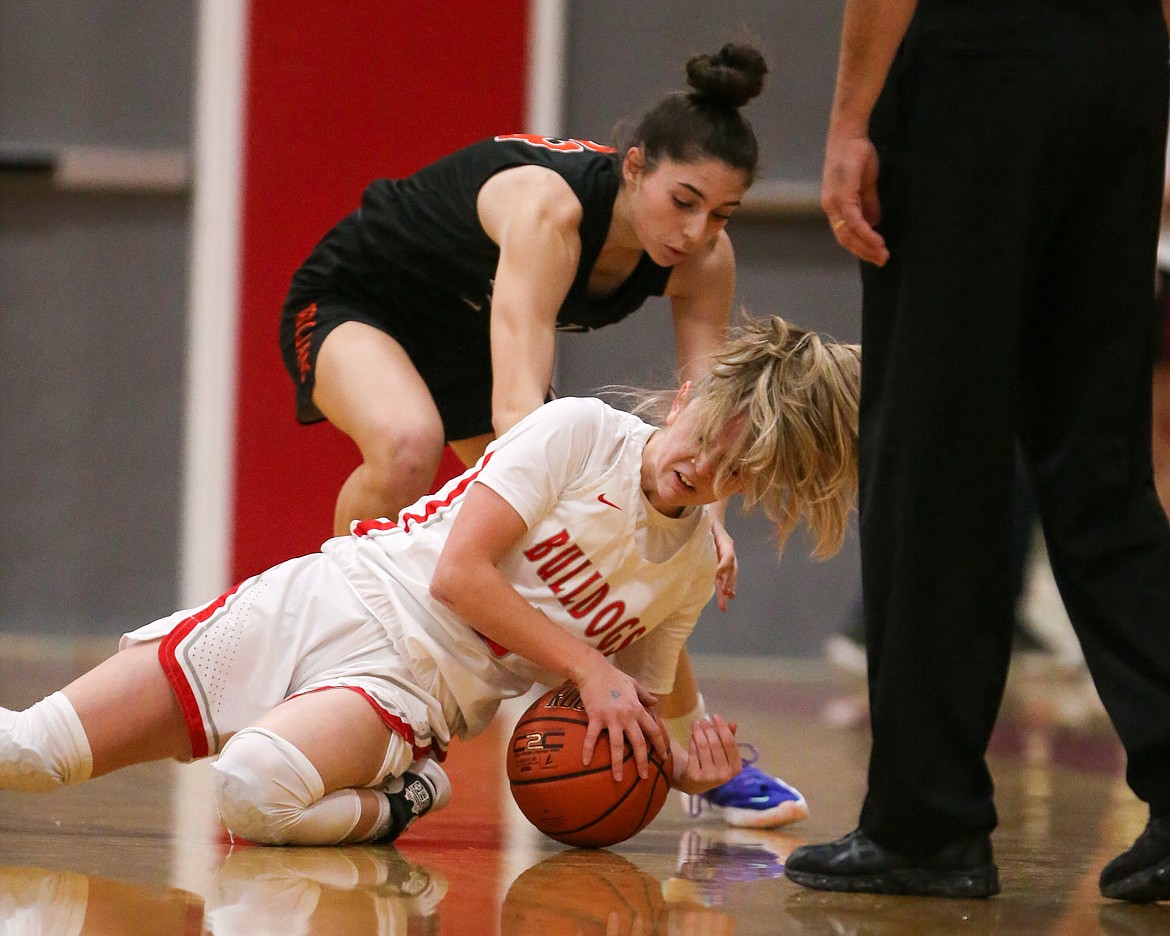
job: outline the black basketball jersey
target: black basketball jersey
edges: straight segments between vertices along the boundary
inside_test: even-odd
[[[301,270],[322,286],[322,279],[345,290],[357,290],[393,306],[413,308],[447,320],[484,323],[490,311],[492,289],[500,250],[482,228],[477,214],[477,198],[482,185],[495,173],[515,166],[540,164],[563,177],[582,204],[581,253],[577,273],[556,319],[559,329],[585,331],[618,321],[640,307],[648,296],[662,295],[671,271],[643,256],[632,274],[615,292],[602,298],[589,298],[588,281],[607,234],[621,179],[619,162],[613,149],[585,140],[564,140],[526,135],[509,135],[487,138],[448,155],[404,178],[375,180],[363,192],[360,209],[343,220],[323,240]]]

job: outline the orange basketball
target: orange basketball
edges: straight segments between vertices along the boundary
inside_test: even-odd
[[[576,688],[567,684],[541,695],[518,720],[510,738],[506,761],[512,795],[524,816],[540,831],[556,840],[575,847],[604,847],[624,841],[643,829],[660,811],[666,799],[674,764],[669,753],[664,762],[651,747],[649,755],[650,773],[644,780],[638,775],[631,747],[627,739],[623,749],[623,781],[614,781],[611,768],[610,747],[604,736],[597,742],[590,764],[582,765],[582,748],[589,721]]]

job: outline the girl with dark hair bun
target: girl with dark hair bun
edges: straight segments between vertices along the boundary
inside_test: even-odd
[[[761,92],[767,67],[762,55],[751,45],[727,44],[715,55],[696,55],[687,64],[688,83],[693,91],[670,94],[644,115],[636,130],[621,146],[623,153],[633,146],[642,149],[649,164],[656,166],[662,158],[684,163],[714,159],[743,172],[749,185],[754,180],[758,161],[758,145],[751,125],[738,110]]]
[[[296,418],[306,424],[327,418],[356,442],[363,461],[342,486],[336,504],[333,534],[346,535],[355,521],[395,516],[429,489],[446,442],[467,466],[477,462],[489,442],[550,398],[556,331],[586,331],[619,321],[657,294],[670,299],[679,377],[694,379],[727,336],[735,286],[735,258],[725,227],[755,177],[759,150],[750,124],[738,109],[760,93],[767,68],[761,53],[747,44],[728,44],[713,55],[695,56],[686,67],[691,90],[668,95],[647,113],[619,149],[589,141],[513,133],[490,137],[448,155],[403,179],[375,179],[362,194],[360,207],[327,232],[294,276],[284,305],[280,331],[284,360],[296,387]],[[712,527],[719,556],[715,595],[722,610],[734,596],[737,570],[733,543],[718,518]],[[666,716],[701,717],[704,709],[684,654],[674,694],[660,706]],[[769,785],[786,803],[780,813],[753,809],[752,824],[772,824],[805,814],[799,793]],[[754,786],[749,799],[764,803]]]

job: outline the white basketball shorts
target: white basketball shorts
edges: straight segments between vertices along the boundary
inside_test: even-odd
[[[158,657],[187,721],[194,759],[217,753],[232,734],[249,725],[287,699],[327,688],[347,688],[367,699],[388,727],[412,745],[415,759],[430,755],[443,760],[450,735],[440,703],[421,687],[406,662],[394,650],[384,626],[372,616],[346,582],[342,571],[327,557],[320,553],[289,560],[245,581],[207,606],[178,612],[122,636],[121,647],[159,640]]]

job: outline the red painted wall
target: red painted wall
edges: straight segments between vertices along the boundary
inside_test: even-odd
[[[404,175],[448,151],[485,135],[523,130],[527,1],[523,0],[420,2],[397,0],[349,0],[345,2],[252,0],[248,46],[242,206],[241,306],[232,576],[235,581],[291,556],[315,550],[331,533],[334,496],[359,459],[351,441],[326,423],[306,428],[295,422],[292,383],[281,363],[277,331],[280,308],[290,276],[330,225],[357,206],[361,190],[373,177]]]

